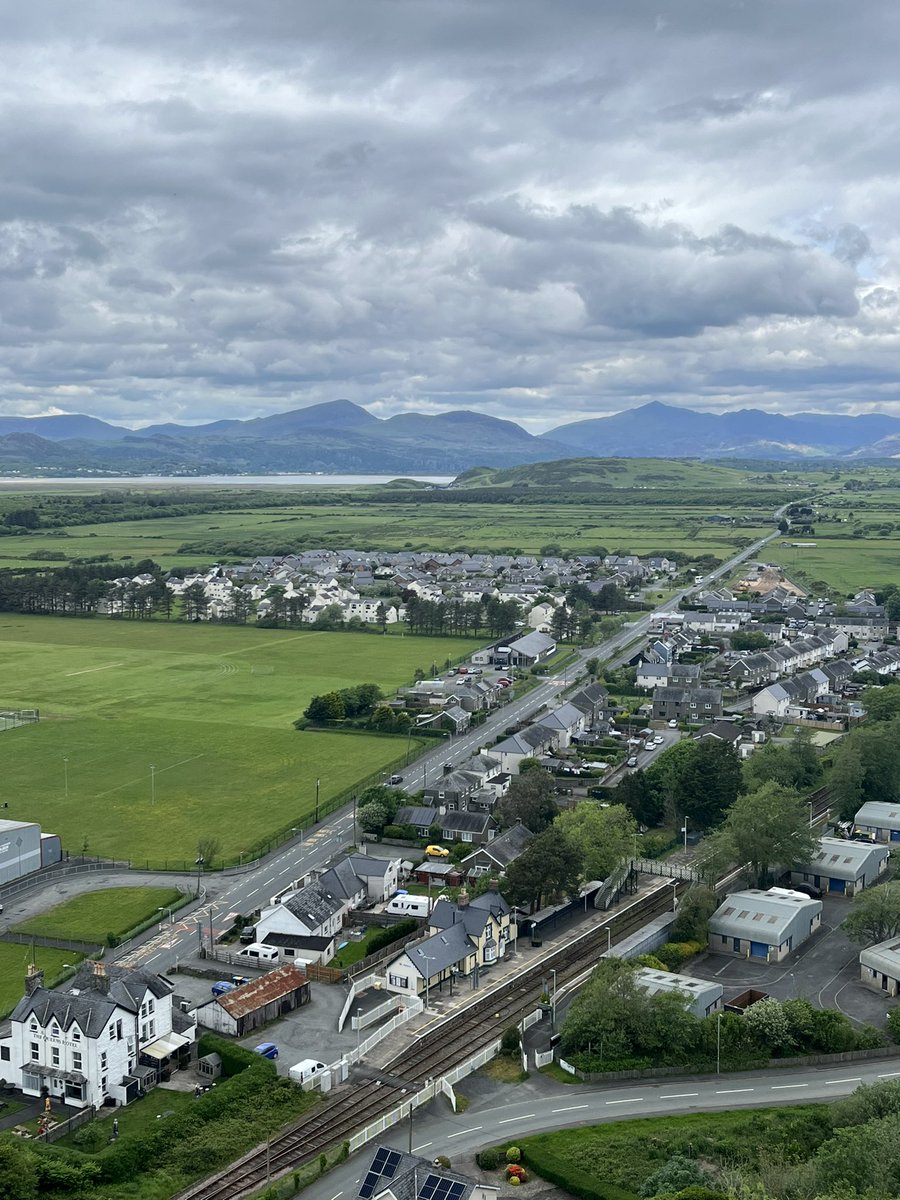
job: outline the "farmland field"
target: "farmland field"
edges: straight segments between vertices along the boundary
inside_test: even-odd
[[[193,863],[199,836],[218,838],[222,857],[235,861],[279,830],[310,821],[318,777],[323,804],[364,777],[388,768],[407,750],[404,738],[294,731],[291,724],[315,693],[375,681],[387,692],[411,680],[416,669],[464,655],[480,643],[471,640],[251,628],[12,616],[0,617],[0,707],[41,709],[41,723],[0,734],[0,795],[10,806],[4,817],[38,820],[45,831],[60,834],[66,850],[173,866]]]
[[[31,918],[14,927],[16,932],[88,942],[103,942],[109,933],[121,936],[147,920],[156,917],[160,910],[177,904],[185,898],[176,888],[124,887],[98,890],[74,897],[55,906],[46,912]]]

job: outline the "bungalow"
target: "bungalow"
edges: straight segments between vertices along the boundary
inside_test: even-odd
[[[779,887],[766,890],[752,889],[728,895],[709,920],[709,947],[711,952],[779,963],[819,929],[823,907],[821,901],[811,899],[803,894]]]
[[[819,849],[810,862],[791,870],[790,877],[792,883],[808,882],[830,893],[851,896],[877,881],[887,868],[889,856],[889,849],[883,844],[870,844],[829,837],[821,837]]]
[[[254,1030],[308,1003],[310,999],[310,986],[305,973],[292,964],[284,964],[253,980],[200,1005],[196,1011],[198,1025],[237,1037],[245,1037]]]
[[[396,812],[395,823],[399,825],[410,825],[415,828],[418,836],[424,838],[431,836],[432,827],[440,827],[442,839],[483,844],[493,839],[496,833],[497,823],[489,813],[461,811],[446,811],[440,808],[421,806],[403,806]]]
[[[277,949],[279,953],[279,961],[298,964],[311,963],[327,965],[335,955],[336,939],[334,935],[327,937],[317,937],[279,933],[269,933],[260,939],[263,944]]]

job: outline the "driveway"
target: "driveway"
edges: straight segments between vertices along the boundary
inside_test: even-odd
[[[825,896],[822,929],[782,963],[775,965],[708,953],[688,966],[684,972],[695,977],[719,982],[724,986],[726,1000],[748,987],[763,990],[782,1000],[804,997],[817,1007],[838,1009],[857,1023],[870,1023],[883,1028],[888,1011],[897,1003],[863,986],[859,979],[859,944],[851,942],[840,926],[849,911],[849,900]]]

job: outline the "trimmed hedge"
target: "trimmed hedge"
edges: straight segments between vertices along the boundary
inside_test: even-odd
[[[415,932],[420,927],[415,919],[407,919],[382,930],[371,938],[367,947],[367,953],[372,954],[408,935]]]
[[[543,1178],[582,1200],[638,1200],[634,1193],[603,1181],[546,1151],[542,1151],[542,1137],[523,1140],[521,1145],[522,1159],[528,1167]]]
[[[198,1042],[198,1056],[201,1057],[211,1053],[217,1053],[222,1061],[223,1076],[227,1078],[236,1075],[250,1067],[263,1063],[268,1073],[274,1076],[277,1072],[274,1062],[211,1032],[204,1032]]]

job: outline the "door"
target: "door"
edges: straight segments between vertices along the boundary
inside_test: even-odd
[[[754,958],[760,958],[767,959],[768,957],[769,948],[768,944],[751,941],[750,944],[750,956]]]
[[[828,891],[831,893],[844,894],[846,890],[846,881],[842,880],[843,879],[830,878],[828,882]]]
[[[900,830],[890,830],[890,841],[895,842],[900,842]]]
[[[738,938],[733,938],[733,949],[735,953],[740,953],[741,948],[740,939]]]

